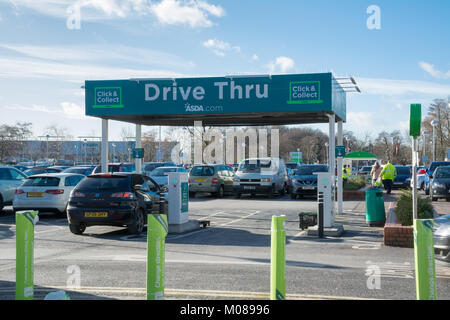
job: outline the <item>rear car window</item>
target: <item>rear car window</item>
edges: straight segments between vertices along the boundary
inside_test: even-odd
[[[43,187],[50,186],[54,187],[55,186],[59,186],[60,180],[60,178],[52,177],[30,177],[32,178],[27,178],[24,183],[23,186],[36,186]]]
[[[84,179],[77,185],[77,189],[113,189],[128,190],[130,187],[130,178],[127,176],[117,176],[111,175],[113,176],[89,176]]]
[[[450,178],[450,166],[447,166],[443,167],[439,167],[436,171],[435,178]]]
[[[210,166],[196,166],[192,168],[191,173],[190,171],[191,176],[213,176],[214,174],[214,168]]]
[[[295,175],[313,175],[314,172],[326,172],[328,171],[328,167],[324,165],[316,166],[301,166],[295,173]]]
[[[396,170],[397,171],[397,175],[410,175],[411,173],[410,169],[407,167],[397,167]]]

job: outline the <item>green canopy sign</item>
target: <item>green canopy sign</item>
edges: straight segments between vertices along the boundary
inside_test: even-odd
[[[377,158],[376,156],[371,153],[362,151],[358,151],[356,152],[352,152],[345,155],[344,159],[357,160],[376,160]]]
[[[157,79],[102,80],[85,82],[86,115],[150,125],[154,124],[185,125],[186,117],[204,121],[205,126],[209,123],[238,125],[243,122],[252,124],[261,123],[307,123],[328,122],[327,114],[336,114],[337,118],[346,121],[346,102],[345,93],[331,73],[314,74],[268,75]]]

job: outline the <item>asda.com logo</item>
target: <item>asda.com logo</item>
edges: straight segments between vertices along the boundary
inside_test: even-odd
[[[93,108],[123,108],[124,106],[122,102],[122,87],[98,87],[94,89],[95,97],[95,103]]]
[[[286,102],[289,104],[309,104],[322,103],[321,96],[320,85],[320,81],[294,81],[290,82],[289,89],[289,101]]]

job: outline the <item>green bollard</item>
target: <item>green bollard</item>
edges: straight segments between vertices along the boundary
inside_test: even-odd
[[[39,220],[38,215],[38,211],[20,211],[16,213],[16,300],[33,300],[34,296],[34,274],[33,270],[34,266],[34,227]]]
[[[165,251],[165,238],[168,232],[168,228],[167,215],[163,214],[148,214],[147,225],[147,268],[146,272],[147,276],[147,300],[162,300],[164,297],[164,273]]]
[[[272,216],[271,241],[271,257],[270,290],[270,300],[285,300],[285,247],[286,237],[285,224],[286,216]]]
[[[435,266],[434,255],[433,232],[433,219],[414,219],[414,246],[415,266],[416,292],[417,300],[437,300]]]

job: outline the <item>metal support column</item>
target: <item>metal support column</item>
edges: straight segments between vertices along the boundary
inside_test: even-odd
[[[343,172],[342,168],[343,162],[343,158],[338,156],[337,160],[337,164],[338,182],[337,191],[338,209],[337,214],[341,214],[343,211]],[[337,144],[340,146],[344,145],[343,144],[343,122],[342,120],[338,121],[337,134]]]
[[[108,120],[106,119],[102,119],[102,130],[101,151],[101,169],[102,173],[104,173],[108,172],[108,153],[109,155],[108,148]]]
[[[136,141],[135,148],[142,148],[142,144],[141,133],[142,132],[140,124],[136,124],[136,132],[135,137],[136,135]],[[141,158],[136,158],[135,161],[136,172],[141,173],[142,171],[142,163],[143,159]]]

